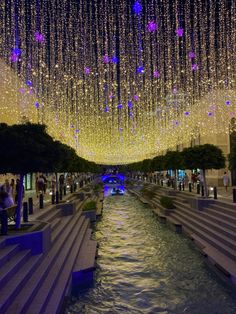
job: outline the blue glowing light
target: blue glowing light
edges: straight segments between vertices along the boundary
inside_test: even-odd
[[[136,15],[140,15],[142,11],[142,5],[138,2],[140,1],[135,1],[134,5],[133,6],[133,10]]]
[[[121,103],[120,102],[117,106],[118,109],[121,109],[123,107]]]
[[[188,110],[187,112],[186,110],[185,115],[188,116],[189,114]]]
[[[228,100],[225,102],[227,106],[230,105],[230,101]]]
[[[107,106],[104,110],[105,113],[109,112],[109,108]]]
[[[115,182],[113,181],[116,179],[118,179],[123,182],[124,180],[124,176],[120,174],[113,175],[111,174],[106,174],[102,176],[102,180],[103,182],[108,181],[111,179],[111,181]]]
[[[37,101],[35,104],[35,106],[38,110],[40,106],[40,105]]]
[[[113,64],[114,62],[116,65],[119,61],[117,57],[115,56],[113,56],[111,60]]]
[[[18,48],[16,47],[12,49],[12,54],[17,55],[15,56],[20,56],[21,54],[21,50]]]
[[[140,74],[144,73],[144,67],[143,66],[139,66],[137,69],[137,73]]]
[[[32,82],[29,80],[26,81],[27,86],[31,87],[32,86]]]
[[[132,108],[133,104],[131,103],[133,102],[129,100],[128,103],[128,108]]]

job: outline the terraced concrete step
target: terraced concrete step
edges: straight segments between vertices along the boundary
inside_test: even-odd
[[[177,207],[176,211],[179,213],[183,213],[183,215],[188,215],[186,216],[191,217],[196,220],[219,232],[220,232],[231,239],[235,241],[236,241],[236,225],[231,224],[231,227],[230,224],[228,229],[228,224],[220,221],[216,219],[216,222],[213,221],[215,217],[208,216],[202,211],[196,211],[191,209],[186,206],[184,206],[178,202],[174,202]]]
[[[225,234],[223,234],[223,231],[224,229],[219,230],[213,229],[209,222],[208,223],[204,222],[201,221],[200,216],[196,221],[196,217],[192,218],[189,213],[178,212],[176,210],[174,214],[178,216],[179,217],[181,217],[192,224],[193,225],[198,227],[200,231],[201,230],[202,230],[215,238],[219,241],[220,241],[232,249],[234,249],[236,252],[236,239],[233,239],[229,237]]]
[[[2,267],[16,252],[20,250],[20,246],[18,244],[16,245],[8,245],[1,248],[0,246],[0,267]]]
[[[50,216],[50,213],[55,211],[56,207],[55,209],[55,205],[52,205],[48,206],[49,207],[43,209],[39,209],[39,212],[35,214],[34,215],[34,220],[42,220],[47,221],[46,218],[49,214]]]
[[[211,263],[213,260],[215,264],[214,265],[226,275],[230,275],[232,283],[236,284],[236,262],[231,260],[214,248],[212,247],[207,247],[203,250],[209,259],[210,257]]]
[[[25,309],[24,313],[31,314],[44,313],[56,313],[59,311],[60,307],[71,273],[77,255],[80,248],[87,229],[89,225],[89,220],[83,220],[83,224],[78,228],[76,227],[70,235],[71,241],[67,238],[66,249],[62,250],[58,256],[56,261],[44,281],[40,288],[33,298],[29,307]],[[50,299],[51,299],[49,308],[51,308],[52,312],[48,312],[48,310],[45,310]],[[61,298],[59,299],[60,294]]]
[[[70,280],[73,267],[75,263],[76,257],[81,250],[84,240],[85,235],[86,237],[86,230],[88,230],[89,222],[88,218],[83,226],[83,229],[77,236],[73,247],[67,259],[67,262],[65,263],[60,276],[56,283],[55,287],[50,297],[47,301],[47,304],[42,307],[41,308],[41,313],[48,314],[55,314],[60,312],[68,284]],[[34,310],[34,306],[32,306],[32,314],[35,314]]]
[[[59,237],[63,231],[73,218],[73,216],[68,216],[61,218],[60,223],[53,231],[51,235],[51,240],[53,244]]]
[[[217,200],[215,204],[213,204],[223,208],[232,210],[232,212],[233,210],[235,214],[236,212],[236,203],[225,202],[220,200]]]
[[[24,286],[29,278],[31,277],[34,271],[38,266],[42,259],[43,255],[41,253],[40,255],[36,255],[32,256],[26,260],[22,267],[15,272],[14,276],[12,276],[8,282],[2,287],[0,295],[0,313],[5,313],[5,312],[9,306],[13,304],[13,301]],[[16,303],[14,309],[13,307],[12,311],[8,312],[9,314],[13,314],[17,313],[18,304]]]
[[[185,227],[187,228],[188,232],[188,234],[190,230],[193,234],[194,233],[200,237],[208,243],[217,249],[221,252],[225,254],[230,258],[235,261],[236,261],[236,251],[232,249],[220,241],[217,240],[217,239],[200,229],[198,228],[200,227],[195,226],[191,223],[181,217],[175,213],[174,213],[172,214],[171,214],[178,222],[182,224],[182,228],[185,229]]]
[[[59,225],[61,221],[61,217],[59,217],[55,219],[50,225],[51,226],[51,230],[52,232],[55,231],[55,230]]]
[[[204,211],[207,212],[216,217],[218,217],[225,220],[226,221],[227,221],[231,222],[236,223],[236,217],[233,216],[228,214],[228,213],[223,210],[221,211],[208,207],[207,208],[203,208]]]
[[[61,211],[55,208],[56,209],[51,210],[42,220],[41,218],[39,219],[47,222],[52,222],[57,218],[62,216],[61,213]]]
[[[230,208],[224,205],[228,205],[224,203],[217,203],[215,204],[210,204],[208,207],[208,208],[216,210],[220,212],[223,212],[230,216],[234,217],[235,219],[236,217],[236,207],[234,208]]]
[[[91,231],[89,229],[88,231],[78,256],[75,263],[73,271],[78,271],[83,270],[94,269],[95,267],[95,258],[97,250],[97,241],[93,240],[90,239],[91,235]]]
[[[235,232],[236,232],[236,218],[235,220],[231,219],[225,219],[224,215],[223,217],[216,214],[213,214],[209,209],[205,209],[200,213],[205,217],[206,217],[212,221],[213,221]]]
[[[84,217],[78,215],[73,217],[74,219],[64,228],[63,235],[52,247],[43,260],[39,266],[34,272],[31,276],[26,285],[22,288],[20,292],[10,306],[6,313],[12,314],[12,313],[16,314],[20,313],[25,314],[30,305],[32,300],[40,287],[42,283],[47,276],[50,271],[54,267],[54,263],[57,263],[57,258],[63,250],[67,251],[70,248],[74,238],[70,237],[70,236],[74,229],[79,229],[82,225],[84,221]],[[70,241],[67,241],[69,237]]]
[[[232,260],[220,252],[208,243],[195,234],[192,234],[191,236],[194,242],[198,243],[201,245],[203,254],[207,257],[209,258],[210,262],[214,264],[217,268],[224,272],[225,275],[229,274],[232,278],[234,281],[236,278],[236,262]]]
[[[4,286],[7,282],[16,272],[25,262],[31,255],[31,250],[22,250],[24,251],[19,251],[15,253],[12,257],[5,265],[0,268],[0,289],[4,287]]]

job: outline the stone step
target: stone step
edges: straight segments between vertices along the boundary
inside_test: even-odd
[[[219,219],[223,219],[224,221],[233,222],[231,223],[236,223],[236,217],[229,215],[223,211],[221,212],[212,208],[208,207],[207,208],[203,208],[203,211],[210,214],[210,215],[214,217],[218,217]]]
[[[221,228],[220,230],[213,229],[212,226],[209,221],[205,222],[201,221],[200,216],[199,218],[193,217],[190,216],[190,212],[188,213],[186,213],[175,211],[175,214],[181,217],[195,226],[196,226],[201,230],[202,230],[212,236],[219,241],[220,241],[232,249],[234,249],[236,252],[236,239],[229,238],[226,234],[226,230]],[[225,232],[225,234],[222,233]]]
[[[55,205],[51,205],[43,209],[39,209],[39,211],[35,214],[34,215],[34,220],[40,220],[47,221],[47,219],[46,219],[48,215],[50,215],[51,212],[55,212],[56,209]]]
[[[217,200],[215,204],[213,204],[218,206],[218,207],[232,210],[232,212],[236,214],[236,203],[224,202],[220,200]]]
[[[16,252],[15,252],[11,259],[6,262],[0,269],[0,289],[2,289],[7,282],[11,277],[13,277],[17,270],[21,268],[21,267],[25,262],[31,255],[31,250],[24,250]]]
[[[62,216],[61,213],[61,211],[57,209],[51,209],[53,210],[49,211],[47,215],[42,219],[41,218],[38,220],[42,220],[48,222],[52,222],[57,218]]]
[[[230,216],[234,217],[235,219],[236,217],[236,208],[234,209],[233,207],[233,209],[226,206],[225,207],[225,203],[219,204],[221,203],[218,203],[214,204],[210,204],[208,207],[208,208],[216,210],[220,212],[223,212]]]
[[[26,260],[22,267],[15,272],[14,276],[12,276],[10,280],[2,287],[0,295],[0,313],[5,313],[8,307],[12,305],[16,297],[22,289],[27,282],[27,281],[32,275],[40,263],[43,257],[43,253],[39,255],[35,255]],[[14,308],[11,312],[7,312],[10,314],[17,313],[17,309],[18,305],[16,303],[15,305],[15,310]]]
[[[176,220],[177,221],[182,224],[182,230],[185,230],[185,226],[187,229],[189,235],[189,231],[190,231],[196,234],[204,240],[209,244],[210,244],[221,252],[223,253],[233,260],[236,261],[236,251],[232,249],[220,241],[218,241],[215,237],[210,235],[210,234],[205,232],[197,226],[196,226],[191,223],[190,223],[185,219],[179,216],[178,214],[174,213],[170,215],[173,216]]]
[[[8,245],[1,248],[0,246],[0,267],[2,267],[14,254],[20,250],[20,246],[18,244],[16,245]]]
[[[54,244],[51,249],[44,258],[40,265],[33,273],[28,281],[14,300],[9,308],[6,313],[13,313],[15,314],[20,313],[25,314],[30,305],[33,298],[40,288],[44,280],[47,276],[51,269],[53,270],[54,264],[57,264],[57,259],[60,253],[65,254],[65,250],[66,251],[70,250],[71,245],[75,239],[70,236],[74,230],[81,227],[84,221],[84,219],[81,215],[72,216],[74,217],[70,224],[67,224],[63,231],[63,236],[58,239]],[[1,307],[0,310],[1,313]]]
[[[71,275],[76,259],[82,248],[89,225],[89,221],[88,218],[83,226],[83,230],[77,235],[75,243],[72,250],[70,251],[70,255],[68,256],[67,261],[64,265],[63,269],[61,271],[60,275],[52,292],[50,296],[50,298],[48,298],[47,304],[42,307],[41,309],[41,313],[46,314],[55,314],[60,312],[64,299],[67,287],[71,278]],[[34,314],[35,312],[35,308],[36,307],[32,306],[32,313]]]
[[[214,219],[215,218],[205,214],[204,211],[199,211],[193,210],[176,201],[175,200],[175,204],[177,208],[177,212],[181,212],[186,215],[190,217],[190,216],[194,219],[200,222],[205,224],[215,230],[222,233],[223,234],[233,240],[236,241],[236,225],[231,224],[230,228],[228,228],[228,224],[216,219],[216,221],[213,221]]]
[[[97,249],[97,241],[93,240],[91,240],[91,230],[88,230],[86,236],[85,241],[84,241],[78,256],[75,263],[73,271],[78,272],[76,271],[93,269],[95,268],[95,260]]]
[[[25,314],[49,313],[51,314],[59,312],[71,274],[72,269],[75,262],[76,257],[79,251],[88,227],[89,225],[89,220],[85,219],[83,225],[78,228],[76,226],[70,236],[73,237],[73,241],[68,249],[59,253],[61,254],[57,256],[57,260],[48,274],[40,288],[35,295],[28,308],[25,308]]]
[[[219,214],[214,214],[208,209],[203,209],[205,210],[201,211],[202,215],[208,219],[214,222],[231,230],[235,232],[236,232],[236,219],[230,219],[226,220],[224,216],[223,217],[218,215]]]
[[[53,231],[51,235],[51,242],[53,243],[57,241],[57,240],[60,236],[62,232],[64,232],[65,227],[68,225],[73,218],[73,216],[69,215],[71,216],[66,216],[62,218],[61,217],[60,223]]]
[[[219,219],[228,220],[226,221],[232,222],[236,222],[236,217],[231,215],[232,213],[230,210],[229,212],[227,208],[218,207],[217,204],[212,204],[211,203],[208,207],[204,207],[202,211],[202,212],[207,213],[208,213],[214,217],[219,217]],[[179,201],[179,206],[181,203],[181,206],[189,209],[192,210],[192,208],[183,202],[180,202],[179,199],[174,199],[177,205]],[[215,205],[217,206],[217,209],[213,209],[213,205],[215,208]]]
[[[230,280],[235,283],[236,283],[236,262],[229,258],[223,254],[218,250],[205,241],[200,237],[197,235],[193,233],[191,236],[192,240],[199,246],[201,247],[202,252],[204,256],[208,258],[210,262],[220,270],[227,276],[229,277],[230,275]]]
[[[173,198],[175,198],[175,200],[180,202],[181,203],[188,204],[190,200],[189,201],[189,197],[184,196],[180,195],[177,195]]]
[[[51,222],[50,226],[51,224],[51,230],[52,232],[55,231],[56,228],[59,227],[61,221],[61,217],[57,217],[59,218],[54,218],[56,219],[52,222]]]

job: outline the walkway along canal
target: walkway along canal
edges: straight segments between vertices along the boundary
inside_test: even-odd
[[[100,245],[99,250],[98,264],[94,286],[80,293],[79,298],[72,298],[65,312],[70,313],[107,313],[111,314],[122,313],[139,314],[147,313],[178,314],[182,313],[193,314],[236,314],[236,293],[219,278],[206,264],[202,256],[189,239],[175,233],[166,226],[159,223],[156,216],[133,196],[127,194],[123,196],[109,196],[104,201],[103,217],[97,224],[94,236]]]

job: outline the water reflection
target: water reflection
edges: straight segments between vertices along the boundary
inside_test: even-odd
[[[170,231],[166,226],[159,224],[150,209],[146,208],[132,196],[126,195],[124,196],[109,196],[105,201],[102,221],[97,223],[95,237],[100,242],[98,265],[94,287],[85,291],[76,299],[72,299],[66,313],[115,313],[168,313],[177,314],[181,313],[194,314],[236,314],[236,301],[232,291],[219,280],[207,267],[202,257],[189,240]]]

